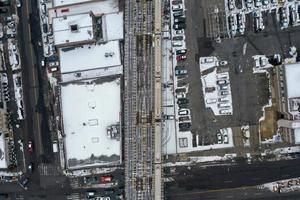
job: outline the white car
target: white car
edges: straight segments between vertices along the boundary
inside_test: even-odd
[[[190,109],[180,109],[178,112],[179,115],[188,115],[190,113],[189,110]]]
[[[224,115],[228,115],[232,114],[229,109],[221,109],[220,108],[219,113]]]
[[[217,102],[217,99],[211,98],[207,99],[206,100],[207,105],[208,104],[212,104]]]
[[[183,10],[183,6],[181,5],[173,5],[172,8],[173,11],[178,11]]]
[[[181,93],[181,94],[176,95],[177,100],[178,99],[182,98],[186,98],[186,94],[185,93]]]

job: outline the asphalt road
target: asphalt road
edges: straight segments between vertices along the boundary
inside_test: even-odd
[[[284,160],[286,161],[266,162],[256,163],[251,165],[243,164],[223,166],[205,167],[200,165],[196,166],[192,166],[189,170],[187,167],[176,167],[176,173],[171,174],[166,170],[166,176],[173,177],[175,181],[167,185],[167,195],[172,199],[178,195],[184,193],[197,192],[200,194],[206,193],[204,194],[212,193],[209,191],[222,190],[227,190],[231,188],[247,188],[269,182],[272,182],[278,180],[300,177],[300,172],[299,168],[300,160]]]

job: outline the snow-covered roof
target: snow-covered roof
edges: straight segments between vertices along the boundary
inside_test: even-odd
[[[295,129],[294,130],[295,144],[300,144],[300,128],[297,128]]]
[[[119,46],[119,41],[110,41],[110,42],[103,44],[84,45],[80,47],[77,47],[71,50],[65,51],[63,49],[59,49],[60,59],[60,63],[61,73],[66,73],[71,72],[88,70],[92,69],[103,68],[111,66],[117,66],[121,65],[120,51]]]
[[[7,168],[6,156],[5,143],[4,134],[1,134],[0,137],[0,168]]]
[[[299,88],[300,82],[300,63],[294,63],[296,64],[291,64],[285,65],[285,70],[287,93],[287,98],[291,98],[300,97],[300,92]]]
[[[58,6],[62,6],[71,4],[84,3],[82,2],[92,1],[90,0],[53,0],[53,3],[54,7]]]
[[[99,80],[87,82],[83,82],[61,85],[61,101],[63,120],[63,127],[65,136],[65,143],[66,155],[69,167],[76,167],[79,160],[84,160],[86,161],[84,165],[97,164],[106,164],[120,161],[121,143],[117,139],[109,137],[107,133],[107,127],[111,125],[120,123],[120,78],[113,78],[110,80],[105,80],[105,82]],[[93,154],[95,159],[89,160]]]
[[[123,39],[123,12],[121,12],[117,13],[107,14],[102,17],[102,22],[103,36],[104,40],[118,40]]]
[[[93,25],[93,17],[91,13],[86,13],[84,14],[74,15],[55,18],[53,20],[53,29],[54,39],[55,45],[61,45],[70,43],[74,43],[86,41],[90,41],[94,40]]]
[[[49,21],[51,24],[52,18],[58,17],[62,17],[68,15],[76,15],[78,14],[91,12],[96,16],[100,16],[104,14],[110,13],[114,13],[119,11],[119,7],[118,0],[101,0],[103,1],[98,1],[86,2],[82,4],[78,4],[60,7],[58,8],[49,9]]]

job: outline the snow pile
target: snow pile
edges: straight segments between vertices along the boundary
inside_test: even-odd
[[[236,154],[226,154],[223,156],[203,156],[193,157],[189,157],[192,163],[193,162],[197,162],[195,163],[203,162],[207,162],[222,161],[231,160],[237,156]]]
[[[272,182],[261,185],[257,188],[262,189],[268,189],[273,192],[282,193],[293,192],[291,191],[299,190],[300,188],[300,178],[298,177],[299,178],[288,179]]]

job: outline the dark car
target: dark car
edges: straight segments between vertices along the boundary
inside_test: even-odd
[[[8,8],[2,8],[4,7],[1,8],[0,6],[0,13],[7,13],[8,12]]]
[[[177,100],[177,103],[180,104],[185,104],[189,103],[189,100],[186,98],[181,98]]]
[[[43,31],[44,33],[48,33],[48,25],[47,24],[43,24]]]
[[[173,15],[175,17],[180,17],[184,15],[184,11],[176,11],[178,12],[174,12]]]
[[[181,50],[176,50],[176,55],[182,55],[186,54],[187,50],[185,49],[179,49]]]
[[[187,75],[187,70],[183,69],[177,69],[176,68],[175,73],[176,76]]]
[[[175,17],[174,19],[174,23],[185,23],[186,21],[185,17]]]
[[[175,36],[171,39],[176,40],[183,40],[184,39],[183,36]]]
[[[29,182],[29,178],[23,178],[18,181],[18,182],[21,187],[25,189],[27,189],[27,186]]]
[[[189,122],[185,123],[179,123],[179,131],[189,131],[191,127],[191,123],[187,123]]]
[[[174,90],[176,91],[174,92],[179,93],[186,93],[186,88],[178,88]]]
[[[184,23],[175,23],[173,26],[174,29],[177,30],[181,30],[186,28],[186,24]]]
[[[183,117],[179,117],[179,120],[180,122],[185,121],[189,121],[190,119],[190,117],[188,116],[181,116]]]
[[[33,173],[34,168],[34,164],[33,163],[29,163],[28,167],[27,167],[29,172],[32,173]]]
[[[31,155],[33,152],[33,142],[32,141],[28,141],[28,151]]]

